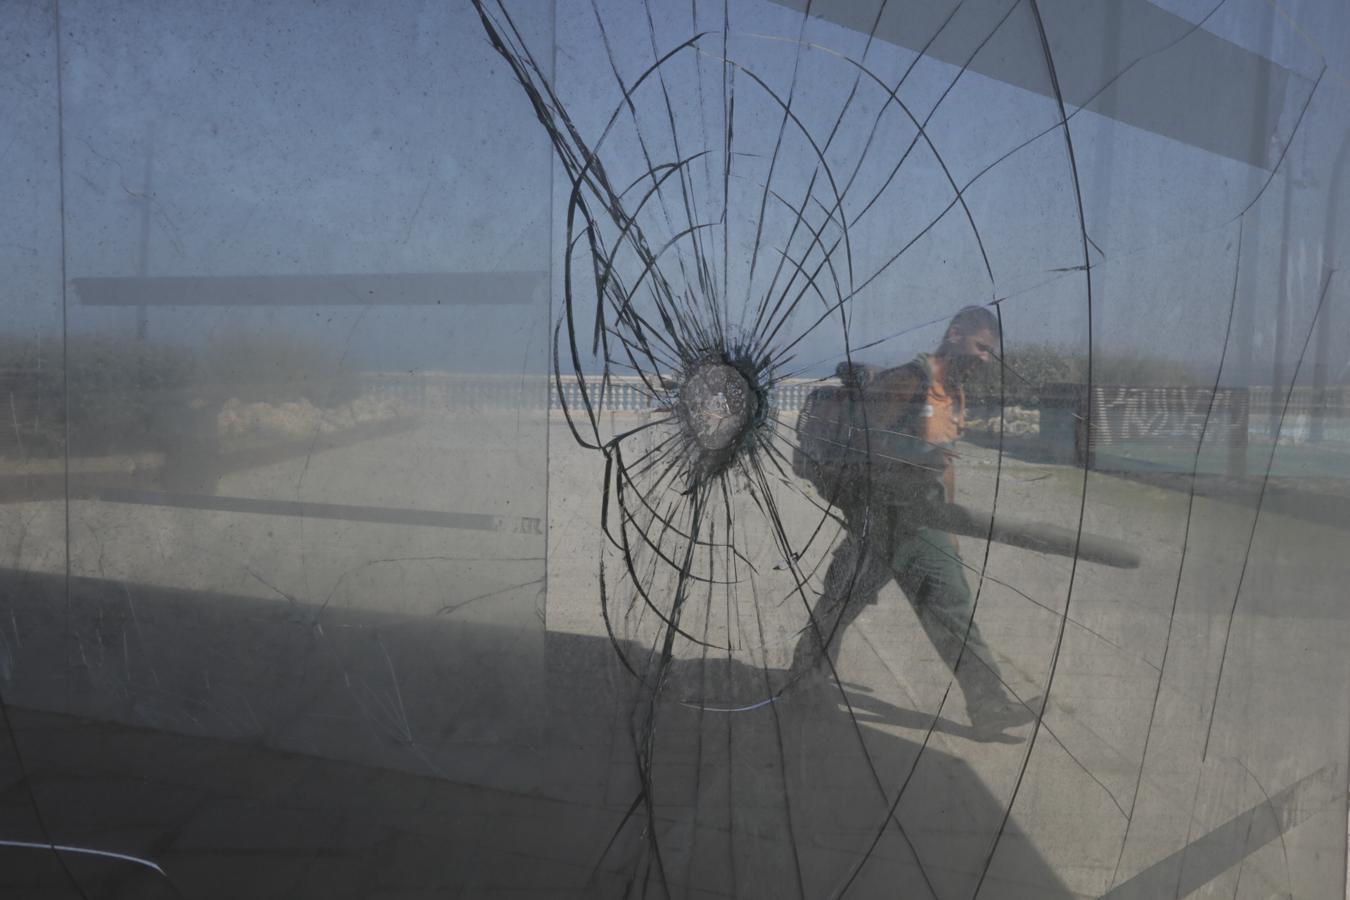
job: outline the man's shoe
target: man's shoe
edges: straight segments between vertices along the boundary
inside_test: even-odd
[[[1040,696],[1023,703],[1008,699],[1003,700],[996,705],[978,706],[970,710],[972,725],[977,739],[984,740],[990,739],[1002,734],[1008,730],[1028,724],[1036,720],[1040,702]]]

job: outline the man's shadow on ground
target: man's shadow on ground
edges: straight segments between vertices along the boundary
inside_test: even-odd
[[[661,883],[675,896],[730,895],[832,897],[847,886],[848,896],[976,897],[1052,899],[1075,896],[1026,840],[1003,834],[1010,784],[987,785],[970,763],[978,757],[982,771],[1015,772],[1022,759],[1025,738],[1017,732],[984,740],[968,725],[927,711],[897,706],[856,681],[840,684],[816,671],[775,693],[787,674],[734,659],[675,659],[668,668],[658,701],[630,675],[616,730],[625,730],[638,806],[625,824],[628,833],[612,843],[601,864],[610,876],[658,890]],[[606,640],[550,634],[550,654],[615,653]]]
[[[622,668],[616,648],[636,659],[651,650],[600,636],[548,632],[534,622],[514,628],[375,610],[328,610],[323,623],[348,637],[316,654],[313,629],[289,605],[255,597],[10,571],[1,577],[26,628],[5,701],[89,723],[84,739],[20,728],[15,733],[44,778],[84,778],[97,770],[111,785],[137,784],[138,805],[85,792],[40,797],[43,817],[62,834],[73,821],[105,829],[123,828],[149,799],[164,806],[138,838],[118,847],[170,866],[186,897],[238,864],[225,850],[193,869],[167,849],[190,820],[225,808],[214,797],[218,755],[246,756],[252,773],[236,802],[242,831],[263,828],[285,804],[278,793],[302,769],[331,771],[331,806],[304,815],[306,821],[377,819],[392,797],[436,797],[430,808],[451,821],[471,793],[479,850],[559,862],[552,888],[588,896],[619,897],[663,882],[675,897],[740,896],[831,897],[848,886],[848,896],[974,897],[1040,900],[1074,896],[1023,835],[1004,831],[1011,786],[1025,748],[963,741],[969,726],[890,703],[867,685],[834,683],[817,674],[779,692],[786,673],[739,658],[674,660],[657,694]],[[118,653],[89,669],[67,668],[74,646],[117,646],[128,589],[145,628],[137,665],[156,664],[160,714],[149,720],[107,684],[137,687],[137,670],[114,671]],[[395,737],[375,734],[354,716],[353,673],[372,683],[396,660],[398,695],[424,739],[421,748],[443,774],[431,776]],[[250,739],[205,714],[236,694],[260,712],[268,729]],[[427,863],[425,877],[483,878],[486,862],[438,856]],[[101,750],[126,733],[137,751],[118,762]],[[518,774],[506,790],[471,787],[473,773],[500,778]],[[535,765],[506,764],[506,754],[527,741]],[[385,878],[391,863],[372,856],[368,877]],[[393,793],[360,788],[377,771]],[[173,785],[155,783],[154,772],[177,772]],[[65,690],[71,672],[86,687],[72,695]],[[440,841],[455,831],[442,824],[428,827]],[[302,752],[282,737],[304,737]],[[209,685],[200,676],[206,663],[213,665]],[[482,740],[461,738],[469,725]],[[358,755],[362,735],[372,748]]]
[[[876,697],[870,688],[855,682],[839,681],[834,683],[845,692],[853,711],[855,720],[862,724],[892,725],[924,732],[931,727],[934,732],[944,734],[978,743],[1011,744],[1023,744],[1026,738],[1016,733],[1001,732],[989,734],[964,723],[927,712],[900,707]]]

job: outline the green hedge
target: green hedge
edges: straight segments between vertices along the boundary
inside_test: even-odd
[[[239,334],[221,336],[203,350],[129,338],[71,337],[63,366],[60,345],[0,337],[0,414],[4,422],[0,454],[53,455],[63,452],[66,378],[69,392],[72,452],[98,454],[157,449],[190,435],[197,440],[211,440],[215,413],[226,400],[287,402],[305,399],[320,407],[336,406],[356,398],[360,386],[355,374],[340,367],[340,353],[288,340]]]
[[[1086,383],[1088,371],[1087,354],[1078,349],[1048,342],[1009,343],[1005,348],[1003,368],[997,363],[968,382],[966,388],[973,405],[995,405],[1000,395],[999,379],[1003,377],[1003,395],[1008,406],[1035,406],[1039,404],[1042,387],[1059,383]],[[1096,384],[1118,384],[1134,386],[1185,386],[1200,383],[1200,376],[1189,364],[1175,359],[1105,350],[1094,350],[1092,381]]]

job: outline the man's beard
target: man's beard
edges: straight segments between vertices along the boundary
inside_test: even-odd
[[[965,380],[978,371],[982,361],[977,357],[963,354],[948,356],[947,361],[947,366],[952,377],[958,381]]]

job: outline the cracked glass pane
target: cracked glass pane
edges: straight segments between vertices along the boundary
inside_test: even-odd
[[[1100,898],[1345,896],[1349,739],[1345,553],[1350,517],[1350,364],[1343,218],[1350,199],[1350,16],[1328,0],[1070,3],[1065,0],[748,0],[407,3],[306,7],[14,1],[0,26],[3,187],[16,212],[0,222],[0,255],[11,272],[1,332],[0,518],[0,883],[20,896],[416,897],[421,896]]]

